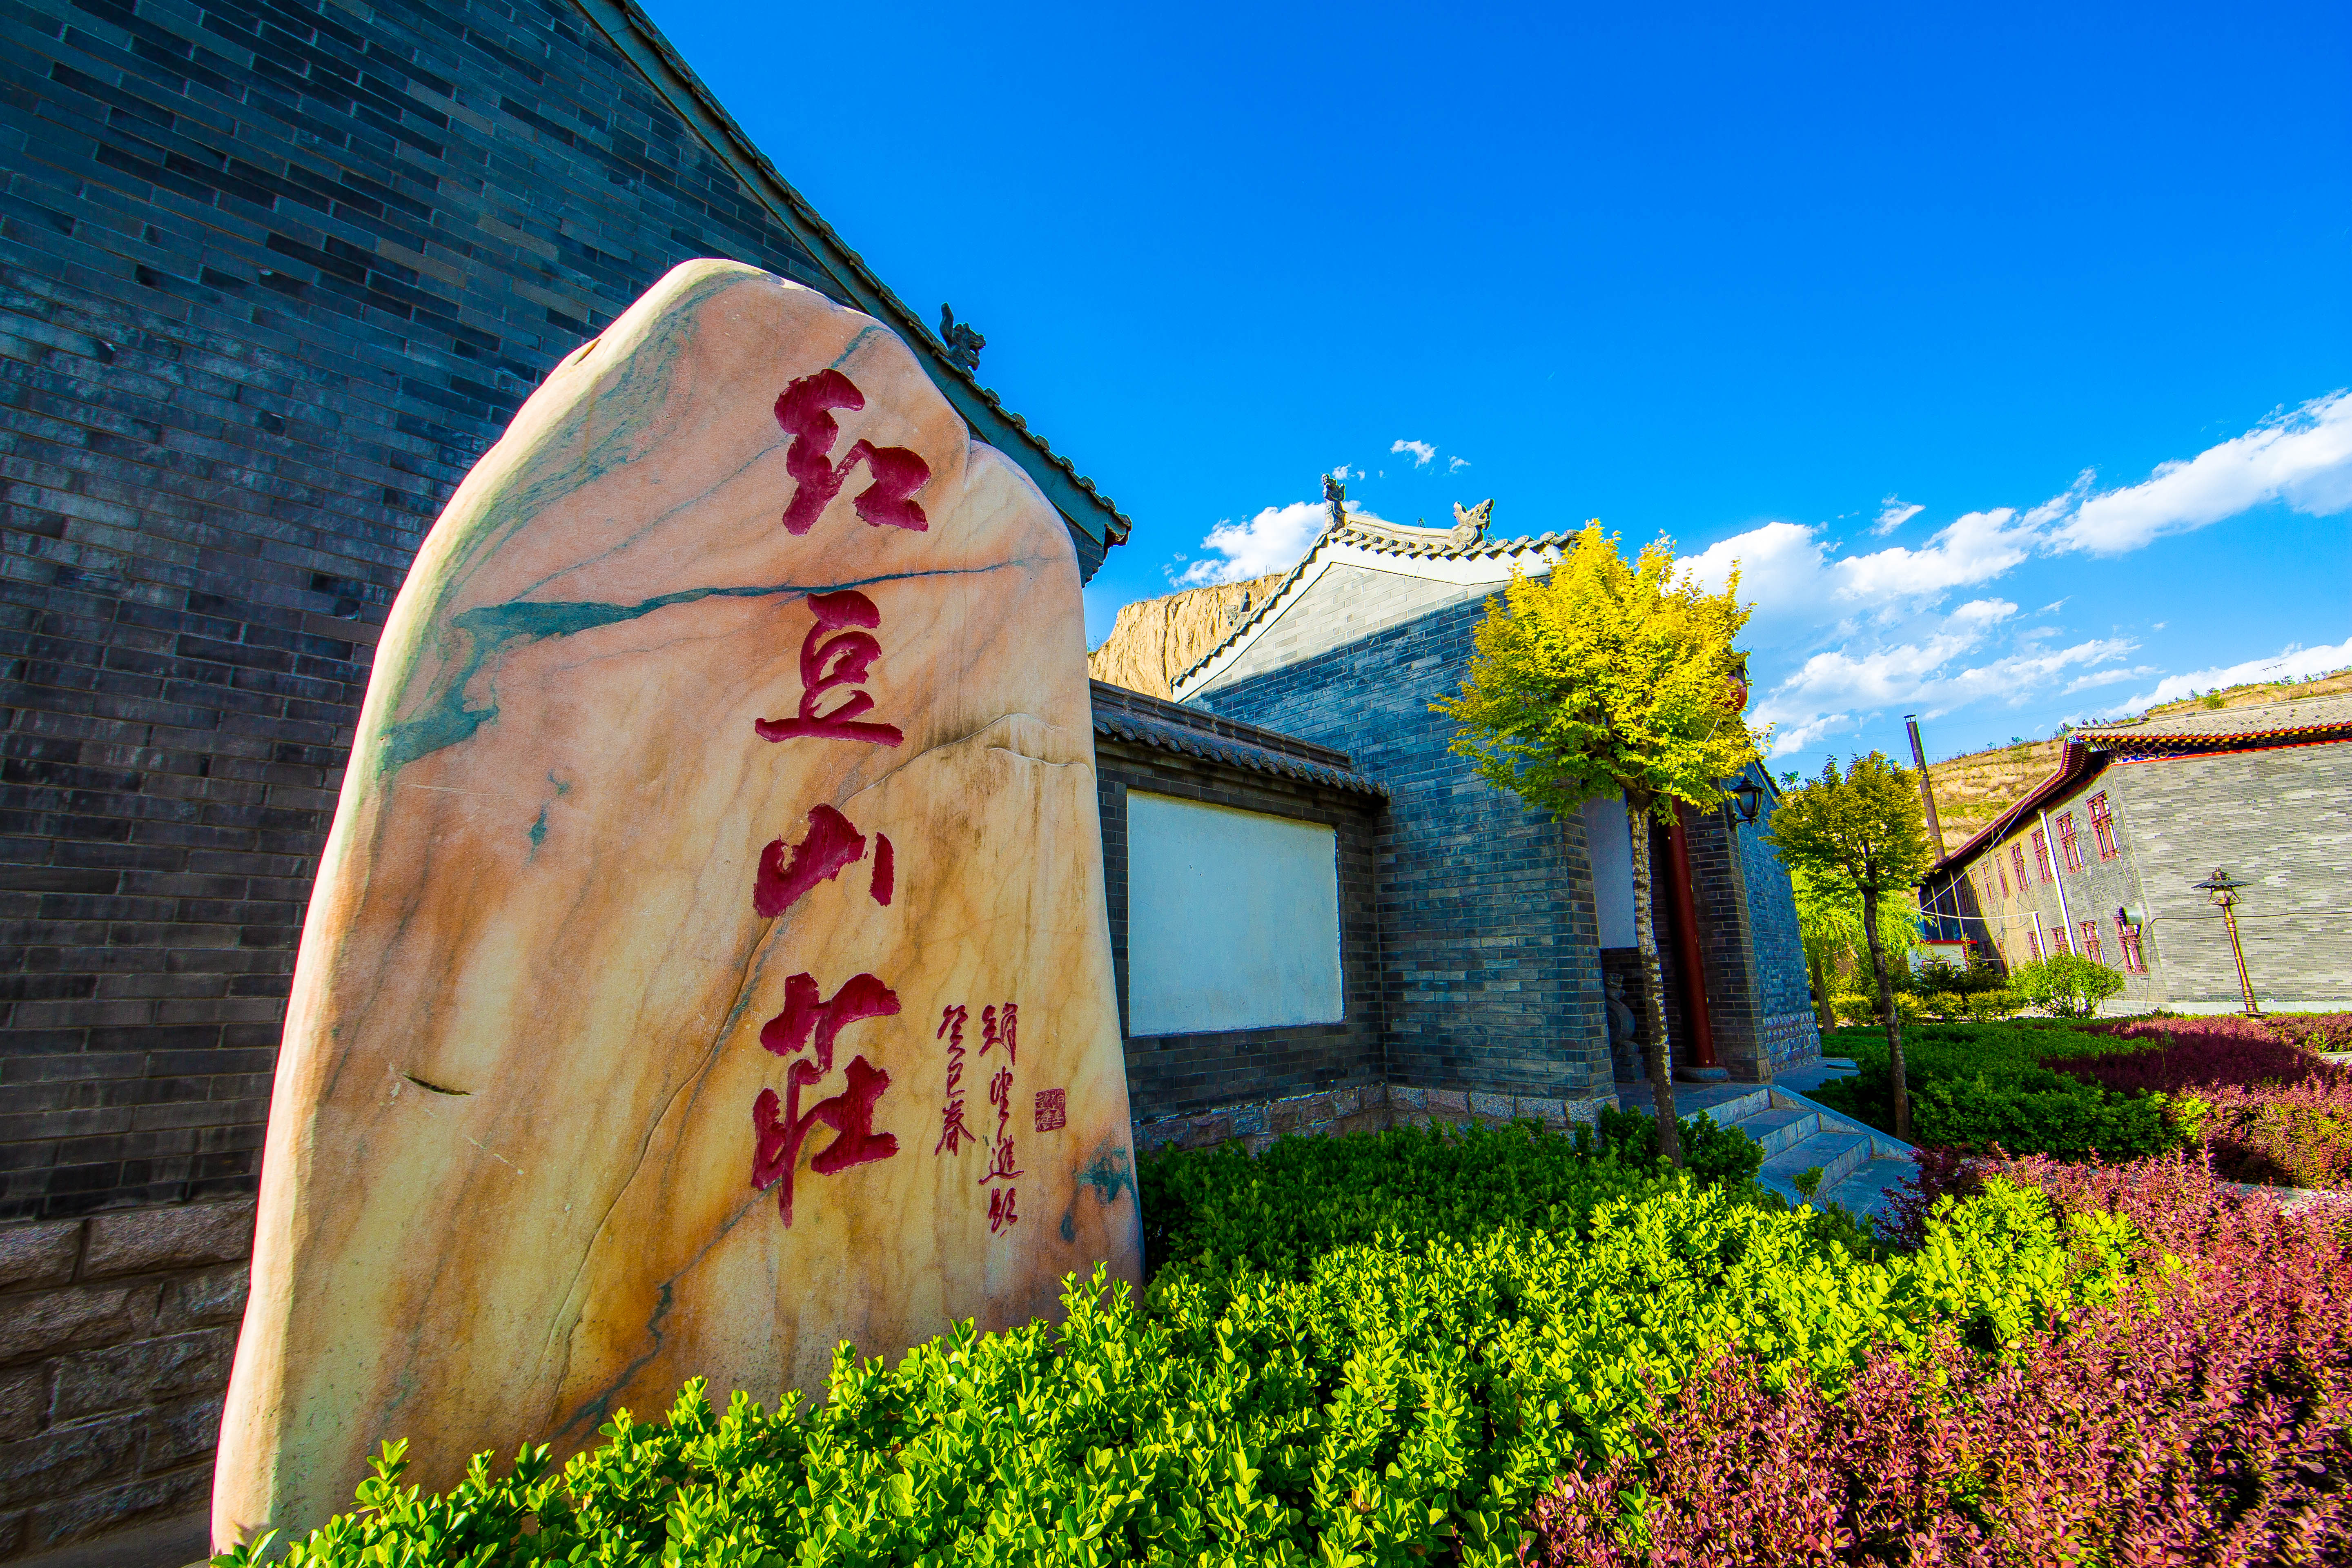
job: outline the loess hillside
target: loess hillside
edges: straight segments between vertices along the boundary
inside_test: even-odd
[[[2053,739],[1979,752],[1928,764],[1947,852],[1955,848],[2025,795],[2056,768],[2062,742]],[[2151,717],[2201,708],[2231,708],[2289,701],[2352,690],[2352,668],[2303,681],[2251,683],[2149,708]]]
[[[1240,583],[1205,586],[1121,607],[1108,637],[1088,656],[1089,673],[1095,679],[1161,699],[1171,698],[1172,680],[1236,629],[1247,606],[1262,602],[1285,575],[1276,574]]]

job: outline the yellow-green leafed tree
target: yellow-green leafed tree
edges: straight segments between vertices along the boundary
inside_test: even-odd
[[[1859,897],[1862,933],[1870,955],[1888,1035],[1895,1137],[1908,1141],[1912,1133],[1899,1015],[1894,1005],[1887,953],[1880,925],[1883,897],[1907,895],[1936,859],[1928,844],[1916,775],[1876,752],[1853,760],[1843,778],[1830,762],[1820,777],[1782,796],[1766,837],[1788,866],[1819,892]]]
[[[1634,821],[1631,837],[1637,943],[1644,968],[1647,1057],[1662,1153],[1680,1163],[1652,903],[1649,817],[1671,825],[1677,801],[1707,811],[1728,799],[1720,784],[1757,761],[1756,743],[1744,721],[1744,658],[1733,642],[1753,610],[1737,602],[1738,572],[1720,594],[1709,594],[1689,576],[1676,578],[1671,542],[1654,542],[1629,563],[1597,521],[1588,524],[1547,575],[1515,574],[1477,629],[1475,653],[1461,693],[1433,706],[1459,724],[1452,750],[1474,762],[1481,778],[1561,817],[1591,800],[1622,796]]]

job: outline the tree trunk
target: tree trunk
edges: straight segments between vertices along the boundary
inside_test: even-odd
[[[1825,961],[1818,950],[1808,953],[1808,962],[1814,995],[1818,1027],[1825,1037],[1836,1028],[1836,1019],[1831,995],[1829,976]]]
[[[1636,941],[1645,980],[1643,1004],[1646,1043],[1643,1048],[1658,1129],[1658,1149],[1671,1165],[1682,1164],[1678,1123],[1675,1109],[1671,1060],[1663,1005],[1663,975],[1654,921],[1650,801],[1627,793],[1626,804],[1629,818]]]
[[[1890,1049],[1890,1067],[1895,1136],[1906,1143],[1912,1141],[1910,1111],[1899,1015],[1895,1007],[1890,975],[1876,921],[1878,894],[1866,887],[1863,891],[1864,933],[1876,979],[1878,998],[1886,1027]]]

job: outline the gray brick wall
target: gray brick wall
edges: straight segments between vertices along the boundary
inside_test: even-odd
[[[0,1221],[239,1191],[254,1184],[273,1056],[303,907],[384,608],[447,494],[548,366],[679,260],[721,254],[824,287],[815,262],[572,4],[323,4],[317,0],[6,0],[0,30]]]
[[[1769,830],[1777,803],[1766,795],[1755,825],[1738,824],[1737,833],[1741,879],[1747,900],[1748,939],[1751,946],[1757,1050],[1769,1070],[1791,1066],[1818,1057],[1822,1045],[1788,869],[1762,836]]]
[[[0,1229],[0,1559],[37,1551],[130,1516],[201,1510],[209,1496],[218,1422],[247,1289],[255,1202],[245,1199],[133,1210]]]
[[[1431,702],[1458,686],[1484,597],[1454,605],[1273,671],[1220,685],[1192,705],[1348,751],[1359,770],[1390,786],[1392,805],[1379,844],[1382,882],[1380,913],[1391,1084],[1426,1089],[1580,1100],[1612,1092],[1591,878],[1581,817],[1559,822],[1478,781],[1466,762],[1449,753],[1452,722],[1429,710]]]
[[[1337,1089],[1363,1089],[1383,1083],[1381,943],[1376,869],[1384,803],[1372,796],[1245,770],[1097,736],[1097,764],[1107,895],[1131,1110],[1145,1142],[1147,1124],[1242,1104],[1279,1100]],[[1340,1023],[1142,1037],[1129,1033],[1127,798],[1130,789],[1324,824],[1336,830],[1339,876],[1343,1016]]]
[[[2313,1005],[2339,1007],[2352,1001],[2352,743],[2332,742],[2222,754],[2118,763],[2102,775],[2127,838],[2130,882],[2067,891],[2070,900],[2101,900],[2112,953],[2114,903],[2143,902],[2151,916],[2146,944],[2157,990],[2168,1004],[2239,1006],[2241,992],[2221,915],[2192,885],[2221,867],[2248,884],[2238,910],[2249,972],[2264,1007]]]

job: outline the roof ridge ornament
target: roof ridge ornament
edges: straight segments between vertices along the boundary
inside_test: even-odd
[[[1451,534],[1455,550],[1468,549],[1484,542],[1496,500],[1490,498],[1466,509],[1457,502],[1453,507],[1455,523]]]
[[[986,345],[986,338],[968,323],[960,323],[955,321],[950,305],[943,301],[940,315],[940,338],[947,350],[950,361],[966,371],[976,374],[981,352]]]
[[[1328,510],[1328,531],[1336,531],[1347,526],[1345,511],[1346,488],[1340,479],[1346,470],[1344,464],[1340,469],[1322,475],[1324,497]]]

